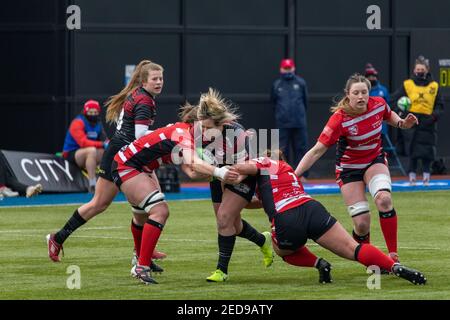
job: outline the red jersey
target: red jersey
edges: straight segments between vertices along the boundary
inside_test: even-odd
[[[301,205],[311,200],[313,200],[312,197],[305,192],[302,184],[298,179],[293,170],[285,161],[280,160],[276,161],[267,157],[253,159],[256,163],[256,165],[260,172],[257,177],[257,196],[261,199],[265,211],[268,215],[271,221],[275,214],[279,214],[287,210]]]
[[[118,165],[117,169],[121,177],[125,175],[130,168],[138,169],[139,171],[150,172],[164,163],[166,164],[173,163],[174,157],[181,158],[181,147],[186,148],[193,148],[193,140],[191,132],[191,125],[179,122],[158,129],[134,141],[130,144],[119,151],[114,158]],[[179,144],[180,148],[176,149]]]
[[[391,116],[391,109],[382,97],[369,97],[366,113],[352,117],[348,115],[342,110],[335,112],[330,118],[318,139],[320,142],[329,147],[338,142],[336,156],[336,172],[340,172],[344,169],[363,169],[369,166],[373,160],[383,154],[382,147],[381,133],[383,120],[388,120]]]

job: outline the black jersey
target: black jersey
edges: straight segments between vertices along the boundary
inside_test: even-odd
[[[148,93],[142,86],[133,91],[125,101],[118,121],[114,138],[118,138],[127,144],[129,144],[136,139],[135,132],[135,125],[140,124],[149,126],[153,125],[156,114],[156,109],[155,102],[151,94]]]
[[[249,154],[250,154],[248,137],[244,127],[236,122],[232,122],[223,126],[221,141],[219,144],[211,141],[207,141],[203,140],[203,147],[210,150],[215,157],[215,160],[219,167],[227,165],[232,165],[249,159]]]

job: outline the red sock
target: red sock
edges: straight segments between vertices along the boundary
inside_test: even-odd
[[[163,225],[153,220],[149,219],[144,226],[142,236],[141,248],[140,253],[138,265],[150,266],[152,259],[152,255],[157,243],[163,228]]]
[[[377,248],[370,244],[360,244],[355,251],[355,256],[356,260],[367,267],[372,265],[376,265],[383,269],[390,271],[394,263],[392,259]]]
[[[303,246],[295,252],[289,255],[283,257],[283,260],[288,263],[292,265],[298,266],[309,267],[315,267],[318,257],[313,254],[307,247]]]
[[[397,228],[398,230],[397,223],[397,217],[395,209],[390,210],[392,211],[386,212],[379,212],[380,218],[380,224],[385,240],[387,247],[389,253],[397,253]]]
[[[134,246],[136,254],[138,257],[140,256],[141,242],[143,230],[143,226],[139,226],[135,224],[133,220],[132,219],[131,226],[131,231],[133,236],[134,242]]]
[[[356,234],[354,230],[352,232],[353,239],[359,243],[362,244],[362,243],[369,244],[370,242],[370,232],[365,235],[361,236]]]

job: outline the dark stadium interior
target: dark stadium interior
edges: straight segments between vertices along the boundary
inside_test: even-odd
[[[175,121],[178,106],[186,100],[193,102],[210,86],[218,89],[238,106],[242,115],[242,124],[249,128],[273,128],[272,106],[269,100],[270,85],[277,75],[280,58],[291,56],[296,60],[298,73],[307,80],[310,95],[308,115],[310,145],[315,141],[329,115],[328,109],[334,97],[339,95],[348,76],[355,72],[363,72],[365,63],[370,61],[378,68],[381,81],[393,92],[409,74],[414,59],[419,53],[429,57],[434,78],[439,81],[439,59],[449,59],[450,41],[441,40],[450,38],[450,20],[434,18],[437,12],[450,12],[450,2],[437,0],[414,2],[403,0],[394,1],[382,0],[376,1],[382,11],[381,30],[366,30],[366,9],[374,1],[364,0],[340,1],[266,0],[262,6],[260,0],[230,0],[226,1],[190,0],[135,0],[126,2],[115,0],[92,1],[84,0],[73,1],[61,0],[31,1],[20,0],[4,3],[0,13],[1,65],[4,76],[0,78],[2,149],[51,153],[61,151],[65,132],[70,121],[80,110],[83,102],[90,98],[103,102],[123,87],[125,65],[138,63],[141,59],[148,58],[164,66],[165,84],[163,93],[158,99],[158,113],[156,126]],[[450,135],[450,113],[446,112],[439,125],[438,157],[450,158],[450,145],[445,138]],[[66,7],[76,3],[81,9],[81,30],[66,29]],[[450,101],[450,87],[440,87],[447,106]],[[332,161],[334,151],[329,151],[326,158]]]

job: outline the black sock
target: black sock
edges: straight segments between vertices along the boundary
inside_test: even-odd
[[[249,223],[242,219],[243,227],[241,233],[237,235],[237,236],[248,239],[250,241],[256,244],[260,247],[264,245],[265,241],[265,236],[261,233],[260,233],[249,224]]]
[[[219,253],[219,257],[218,261],[217,268],[227,274],[228,272],[228,265],[233,251],[236,238],[236,236],[235,235],[229,236],[223,236],[219,234],[218,235]]]
[[[55,241],[59,244],[63,244],[66,239],[77,229],[81,226],[87,222],[79,215],[78,209],[77,209],[61,230],[55,234]]]

